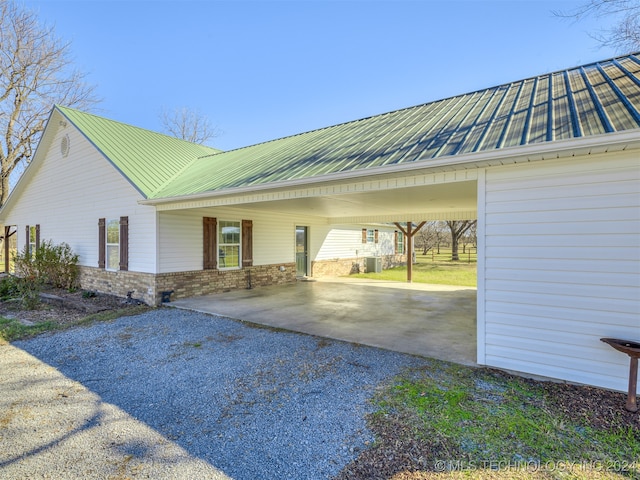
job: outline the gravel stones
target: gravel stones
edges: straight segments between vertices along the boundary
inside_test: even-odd
[[[105,478],[123,469],[138,478],[192,478],[277,479],[332,478],[373,440],[363,417],[371,410],[368,401],[378,386],[406,367],[417,366],[426,360],[387,351],[305,335],[252,326],[224,318],[172,309],[162,308],[144,314],[43,336],[0,348],[0,379],[3,391],[11,383],[12,394],[1,402],[3,413],[25,402],[51,412],[62,409],[60,415],[15,415],[0,416],[0,440],[11,448],[0,453],[0,477],[12,472],[44,478]],[[41,461],[44,455],[66,446],[64,454],[68,459]],[[36,370],[40,378],[34,383],[27,377]],[[22,368],[7,367],[6,362],[23,363]],[[34,390],[42,390],[43,399],[32,397]],[[32,434],[16,434],[22,429],[30,429]],[[80,445],[70,445],[79,438],[84,438]],[[66,410],[71,403],[77,411]],[[15,346],[37,358],[27,356]]]

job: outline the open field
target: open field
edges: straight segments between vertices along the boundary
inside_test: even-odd
[[[440,249],[440,253],[430,252],[426,255],[416,255],[416,262],[413,266],[412,275],[412,281],[416,283],[424,283],[477,287],[477,255],[475,251],[463,253],[461,249],[459,253],[460,261],[451,261],[451,249]],[[353,275],[357,277],[402,282],[407,280],[407,270],[406,266],[384,270],[380,273],[367,273]]]

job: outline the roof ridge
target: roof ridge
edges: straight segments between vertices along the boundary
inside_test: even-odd
[[[221,153],[228,153],[284,140],[318,132],[328,129],[356,123],[378,117],[382,117],[396,113],[424,107],[427,105],[448,101],[456,98],[474,94],[494,89],[497,89],[539,78],[597,65],[632,56],[636,57],[640,55],[640,51],[622,55],[618,55],[607,59],[595,61],[585,64],[577,65],[573,67],[552,71],[541,74],[523,78],[483,88],[422,103],[360,118],[342,122],[336,124],[318,128],[261,142],[211,154],[205,155],[198,158],[205,158],[217,155]]]

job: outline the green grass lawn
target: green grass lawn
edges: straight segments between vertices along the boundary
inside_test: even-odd
[[[412,270],[412,281],[416,283],[425,283],[477,287],[477,255],[459,252],[460,261],[451,261],[451,250],[440,249],[440,254],[430,252],[427,256],[417,255]],[[380,273],[366,273],[351,275],[355,277],[402,282],[407,282],[407,270],[406,265],[384,270]]]
[[[534,381],[494,370],[474,368],[433,360],[431,367],[412,370],[397,377],[395,381],[377,394],[374,400],[377,410],[370,418],[370,424],[378,439],[372,450],[374,464],[376,448],[382,452],[391,447],[398,458],[414,455],[418,473],[397,476],[398,480],[418,480],[442,477],[434,476],[434,471],[454,474],[454,478],[479,479],[549,478],[558,479],[640,479],[640,431],[631,419],[634,414],[624,411],[622,398],[610,405],[610,397],[599,397],[596,390],[589,387],[570,387],[558,383]],[[404,451],[397,451],[395,445],[401,445]]]

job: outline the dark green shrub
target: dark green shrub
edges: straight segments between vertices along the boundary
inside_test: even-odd
[[[39,301],[39,295],[43,284],[49,284],[57,288],[64,288],[71,291],[76,288],[79,271],[78,262],[79,256],[73,253],[69,245],[65,243],[53,245],[51,241],[43,241],[39,247],[32,254],[26,247],[20,252],[14,256],[16,275],[14,281],[18,296],[22,298],[23,304],[28,308],[34,308]]]
[[[0,279],[0,301],[4,301],[17,298],[19,297],[19,294],[17,286],[15,277],[7,276]]]
[[[69,290],[76,289],[79,272],[78,264],[79,256],[73,253],[71,247],[66,243],[62,243],[58,245],[53,245],[51,241],[44,241],[36,251],[33,259],[37,273],[41,277],[43,281],[57,288],[63,288]]]
[[[35,308],[39,302],[39,296],[43,283],[43,278],[39,275],[36,267],[35,256],[31,255],[27,246],[22,251],[15,254],[14,261],[16,276],[14,280],[18,296],[22,299],[23,304],[26,308],[31,309]]]

